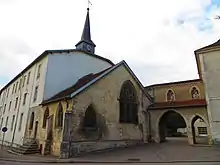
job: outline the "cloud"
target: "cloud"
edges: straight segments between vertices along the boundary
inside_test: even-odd
[[[92,39],[97,44],[96,52],[97,54],[110,59],[116,63],[124,58],[144,85],[164,82],[198,78],[195,59],[193,54],[194,50],[216,41],[220,35],[220,21],[214,19],[215,15],[220,13],[219,5],[210,0],[156,0],[152,1],[148,0],[107,0],[103,1],[99,0],[93,0],[91,10],[91,23]],[[11,2],[0,6],[0,18],[1,22],[0,41],[0,54],[1,58],[0,65],[0,78],[6,76],[10,79],[26,66],[46,49],[53,49],[74,48],[76,43],[79,41],[84,23],[87,5],[85,0],[78,2],[70,0],[49,0],[45,1],[41,0],[13,0]],[[0,5],[4,1],[0,1]]]

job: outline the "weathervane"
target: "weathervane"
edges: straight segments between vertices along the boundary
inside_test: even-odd
[[[89,1],[91,0],[88,0],[88,9],[91,7],[89,6],[93,4]]]

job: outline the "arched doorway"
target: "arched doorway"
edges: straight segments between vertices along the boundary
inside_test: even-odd
[[[159,121],[159,132],[160,142],[165,142],[167,140],[166,137],[169,137],[169,139],[172,139],[172,137],[175,137],[175,139],[179,137],[187,137],[186,124],[186,123],[183,117],[178,113],[174,111],[166,111],[162,116]]]
[[[208,144],[208,135],[207,124],[203,118],[197,115],[192,119],[191,124],[192,132],[193,140],[193,144]]]

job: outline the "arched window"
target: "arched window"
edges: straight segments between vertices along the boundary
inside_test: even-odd
[[[42,128],[46,128],[47,119],[49,116],[49,108],[47,107],[44,113],[43,123]]]
[[[96,128],[97,124],[96,118],[96,114],[95,111],[91,105],[87,108],[87,109],[85,113],[84,119],[83,122],[83,127],[86,128]]]
[[[199,93],[198,89],[195,87],[193,87],[191,91],[191,95],[192,99],[199,99],[200,96]]]
[[[131,81],[127,80],[129,81],[125,81],[121,88],[119,103],[120,101],[120,117],[119,121],[122,123],[129,123],[138,124],[138,107],[136,91]]]
[[[29,129],[32,130],[33,129],[34,121],[34,112],[32,112],[31,115],[30,120]]]
[[[63,125],[63,108],[61,103],[59,103],[57,111],[56,120],[56,126],[58,127],[62,127]]]
[[[171,90],[168,90],[166,95],[167,99],[167,101],[174,101],[175,100],[175,96],[174,92],[170,89]]]

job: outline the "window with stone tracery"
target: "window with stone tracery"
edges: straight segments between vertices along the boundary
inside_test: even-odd
[[[56,126],[58,127],[62,127],[63,125],[63,108],[61,103],[59,103],[57,111],[56,120]]]
[[[191,91],[191,95],[192,99],[199,99],[200,97],[200,95],[198,89],[195,87],[193,87]]]
[[[49,116],[49,108],[47,107],[44,114],[43,123],[42,128],[46,128],[47,119]]]
[[[138,124],[138,107],[136,91],[131,81],[127,80],[128,81],[125,81],[121,88],[120,96],[119,100],[120,106],[120,120],[119,118],[120,123],[129,123]]]
[[[175,95],[173,91],[172,90],[168,90],[166,97],[167,97],[167,101],[174,101],[175,99]]]

